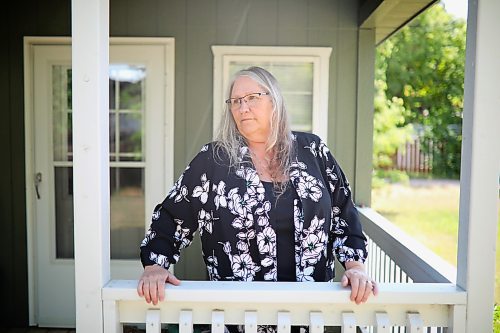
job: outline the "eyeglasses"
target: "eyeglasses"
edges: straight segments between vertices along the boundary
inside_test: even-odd
[[[230,98],[225,101],[229,106],[231,110],[235,110],[239,109],[242,105],[242,104],[244,100],[248,107],[253,107],[257,106],[260,102],[261,100],[260,96],[266,95],[270,95],[270,93],[268,92],[260,92],[256,93],[252,93],[238,98]]]

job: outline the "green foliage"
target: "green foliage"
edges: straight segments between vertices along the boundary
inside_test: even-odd
[[[383,63],[378,63],[376,67],[375,93],[374,108],[373,166],[375,171],[372,180],[372,188],[378,188],[387,182],[392,182],[407,181],[407,175],[402,172],[394,170],[388,170],[392,165],[392,157],[398,148],[404,146],[406,142],[410,140],[413,132],[413,128],[411,124],[405,124],[403,99],[395,97],[389,100],[386,96],[386,91],[387,87],[385,77],[385,69]],[[376,59],[379,61],[380,57]]]
[[[392,166],[392,156],[397,152],[395,151],[411,139],[412,125],[410,124],[405,125],[403,100],[395,97],[390,100],[386,98],[385,89],[386,87],[383,79],[378,78],[375,83],[376,87],[374,121],[374,132],[373,163],[375,169],[388,168]],[[379,73],[380,77],[383,74]]]
[[[383,188],[387,185],[394,184],[409,185],[410,181],[410,177],[406,172],[398,170],[388,170],[378,169],[374,170],[372,178],[372,190],[378,190]]]
[[[494,315],[493,319],[494,333],[500,333],[500,308],[497,303],[494,308]]]
[[[398,183],[404,185],[409,185],[409,182],[410,178],[406,172],[398,170],[376,170],[375,172],[375,176],[376,178],[385,180],[385,183]]]
[[[383,188],[387,183],[383,178],[379,178],[376,174],[376,172],[374,172],[372,179],[372,185],[371,183],[372,190],[377,190]]]
[[[404,124],[418,124],[422,131],[418,134],[424,139],[431,139],[434,143],[433,147],[424,146],[425,149],[434,151],[433,170],[434,175],[455,178],[460,174],[461,132],[463,105],[466,23],[461,19],[453,19],[440,5],[436,4],[377,48],[377,74],[380,70],[385,73],[387,87],[385,91],[388,101],[401,104],[404,109]]]

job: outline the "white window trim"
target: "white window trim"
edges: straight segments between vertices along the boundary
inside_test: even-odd
[[[273,60],[281,62],[311,62],[314,64],[313,83],[313,99],[312,132],[320,136],[326,143],[328,130],[329,65],[332,48],[328,47],[290,47],[274,46],[270,47],[266,46],[232,46],[219,45],[211,47],[214,57],[214,68],[213,109],[213,135],[215,136],[217,131],[222,113],[224,109],[224,101],[229,78],[229,63],[232,61],[271,61]]]

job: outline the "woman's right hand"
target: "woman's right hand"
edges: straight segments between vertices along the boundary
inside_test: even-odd
[[[182,282],[174,276],[175,275],[170,272],[165,268],[155,264],[156,265],[146,266],[143,273],[140,278],[138,283],[137,290],[139,296],[144,297],[147,303],[152,303],[157,306],[158,301],[164,301],[165,295],[165,283],[169,283],[174,285],[178,285]]]

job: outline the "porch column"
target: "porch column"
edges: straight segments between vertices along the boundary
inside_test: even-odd
[[[375,37],[375,29],[371,28],[360,28],[358,38],[358,60],[357,93],[356,128],[356,144],[354,190],[355,202],[360,206],[371,206],[371,198],[373,162],[373,132],[374,110],[374,94],[375,90],[374,85],[376,48]]]
[[[74,198],[74,232],[75,266],[76,318],[76,332],[103,332],[103,321],[101,289],[110,277],[110,253],[109,190],[108,81],[109,51],[109,0],[72,0],[72,52],[73,144],[74,161],[73,174]]]
[[[500,76],[500,46],[498,42],[500,1],[469,0],[467,32],[465,86],[461,174],[460,217],[458,247],[457,285],[467,291],[467,317],[466,332],[492,332],[494,296],[496,241],[498,217],[498,188],[500,165],[500,96],[498,80]]]

